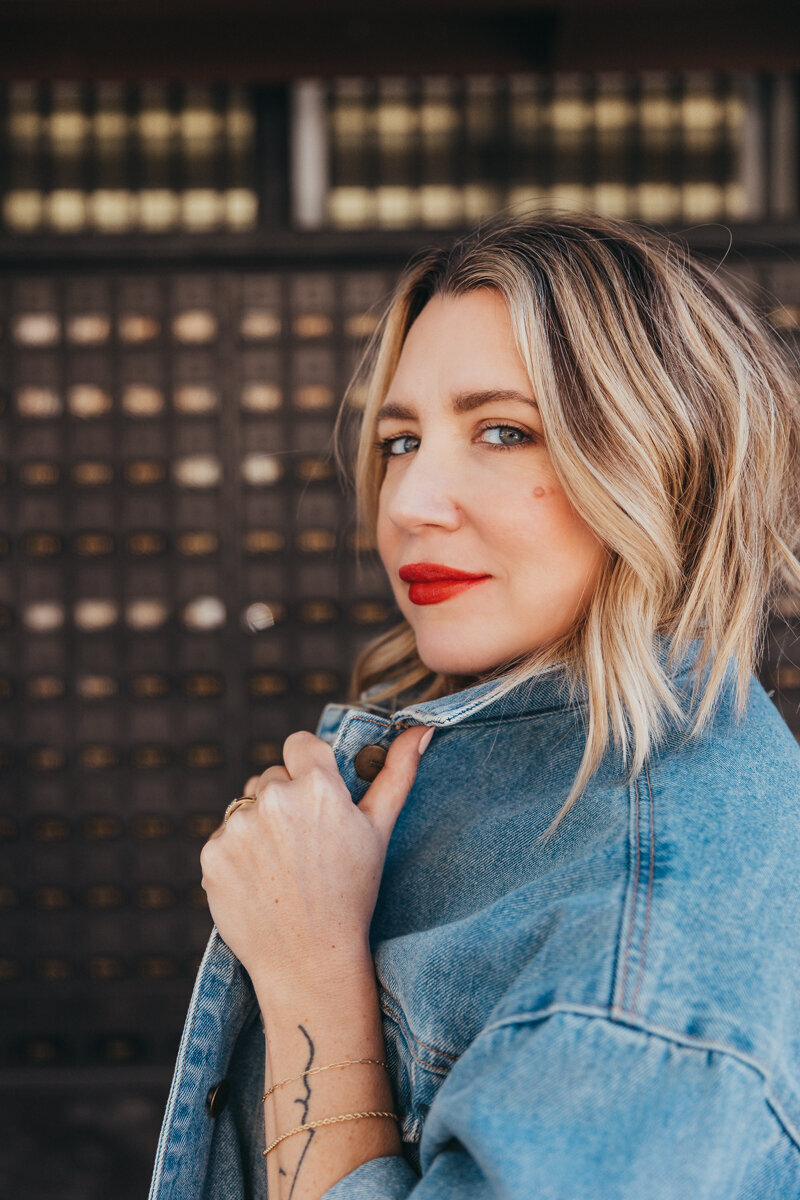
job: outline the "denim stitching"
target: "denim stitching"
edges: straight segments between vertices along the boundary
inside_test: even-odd
[[[624,1011],[629,955],[634,926],[638,894],[639,881],[639,802],[638,777],[632,786],[634,802],[634,831],[635,853],[634,866],[632,875],[633,881],[633,892],[628,931],[621,968],[622,976],[619,990],[619,1011]]]
[[[457,720],[461,717],[487,706],[492,701],[484,695],[463,705],[457,706],[453,709],[449,710],[445,709],[444,715],[451,720]],[[425,717],[427,715],[421,706],[412,706],[400,711],[403,713]]]
[[[762,1077],[767,1093],[765,1100],[789,1138],[800,1149],[800,1133],[783,1109],[773,1092],[771,1073],[759,1059],[716,1039],[697,1037],[642,1018],[636,1012],[619,1009],[575,1004],[555,1003],[543,1009],[513,1014],[487,1025],[475,1036],[467,1049],[471,1048],[479,1039],[506,1026],[544,1021],[552,1015],[561,1013],[609,1021],[613,1025],[620,1025],[692,1050],[715,1051],[726,1055],[757,1071]],[[450,1070],[435,1067],[419,1059],[394,1014],[388,1011],[388,1016],[397,1024],[406,1041],[410,1053],[419,1066],[433,1073],[447,1075]],[[454,1064],[461,1056],[454,1056]],[[628,1016],[634,1020],[619,1019]]]
[[[439,1049],[438,1047],[425,1043],[413,1033],[406,1018],[404,1023],[408,1027],[410,1035],[418,1045],[446,1058],[457,1060],[459,1055]],[[382,993],[389,997],[395,1002],[398,1011],[405,1019],[405,1013],[398,999],[379,981],[379,988]]]
[[[588,705],[576,703],[570,706],[562,706],[536,710],[530,713],[512,714],[490,717],[472,722],[465,720],[457,722],[448,722],[443,728],[449,728],[454,724],[472,727],[488,728],[494,725],[505,725],[531,721],[543,721],[548,718],[562,714],[570,715],[576,711],[588,712]],[[428,717],[423,714],[418,714],[427,724],[436,724],[436,714]]]
[[[402,1020],[390,1007],[381,1003],[381,1009],[397,1026],[410,1055],[420,1067],[432,1073],[446,1076],[454,1063],[459,1059],[460,1055],[451,1055],[446,1052],[438,1051],[431,1047],[434,1051],[452,1059],[453,1063],[448,1066],[437,1066],[420,1058],[415,1051],[415,1045],[425,1046],[425,1044],[419,1041],[410,1029],[407,1022]]]
[[[387,728],[389,726],[385,726],[383,721],[376,717],[358,712],[353,714],[353,721],[370,724]]]
[[[556,1013],[561,1013],[603,1020],[631,1028],[638,1032],[672,1042],[687,1049],[720,1052],[754,1069],[762,1078],[767,1093],[765,1100],[775,1113],[777,1119],[793,1142],[800,1150],[800,1131],[784,1111],[772,1089],[772,1076],[770,1070],[758,1059],[737,1048],[711,1038],[697,1037],[667,1026],[662,1026],[632,1013],[627,1014],[618,1009],[610,1010],[604,1007],[576,1004],[556,1003],[539,1010],[518,1013],[499,1019],[483,1028],[472,1042],[505,1026],[541,1021]],[[619,1018],[627,1015],[635,1019],[628,1021]]]
[[[351,722],[360,722],[388,728],[379,718],[373,717],[368,714],[362,714],[358,712],[354,712],[351,716]],[[340,747],[340,743],[343,741],[346,728],[346,715],[339,726],[334,741],[330,743],[334,752]]]
[[[445,723],[450,724],[495,701],[498,697],[492,699],[482,696],[452,710],[444,709]],[[429,716],[422,706],[412,705],[400,711],[405,714],[417,716],[427,723]],[[669,672],[670,678],[677,680],[682,679],[690,674],[694,666],[694,662],[674,672]],[[562,704],[554,705],[545,710],[535,710],[539,713],[561,711],[576,707],[576,702],[570,703],[566,701]],[[541,677],[543,682],[552,682],[553,674],[546,674]],[[426,703],[436,703],[431,701]]]
[[[201,990],[199,983],[205,967],[217,949],[218,942],[210,936],[205,952],[198,971],[178,1055],[181,1070],[176,1072],[169,1095],[156,1155],[151,1195],[155,1196],[162,1181],[164,1165],[169,1138],[167,1134],[171,1135],[178,1095],[183,1086],[188,1061],[186,1051],[192,1036],[201,1006]]]
[[[655,841],[654,836],[654,803],[647,760],[646,758],[644,764],[649,796],[650,856],[646,902],[645,919],[641,945],[639,966],[636,984],[630,1010],[636,1012],[636,1000],[643,977],[647,938],[649,927],[654,875]]]
[[[468,721],[442,723],[436,714],[418,714],[420,720],[403,720],[387,721],[385,728],[388,732],[393,725],[397,728],[409,728],[422,724],[433,725],[436,729],[448,730],[456,725],[481,729],[527,722],[544,722],[546,718],[557,714],[588,711],[585,705],[574,705],[569,709],[561,708],[538,710],[534,713],[494,717],[472,723]],[[351,721],[361,721],[365,719],[360,713],[354,712],[351,717]]]

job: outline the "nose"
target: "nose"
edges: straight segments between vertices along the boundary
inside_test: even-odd
[[[385,507],[385,515],[398,527],[409,530],[421,525],[433,524],[449,529],[457,529],[462,519],[460,503],[467,481],[440,446],[438,450],[432,445],[434,439],[430,437],[409,455],[409,461],[398,468],[396,475],[385,479],[381,492],[381,502]]]

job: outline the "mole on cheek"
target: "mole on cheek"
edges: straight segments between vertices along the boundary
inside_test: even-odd
[[[543,497],[546,493],[546,489],[544,487],[537,485],[533,490],[533,496],[539,498]]]

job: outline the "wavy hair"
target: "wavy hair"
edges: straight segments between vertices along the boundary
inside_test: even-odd
[[[668,669],[698,638],[693,700],[706,664],[711,666],[688,736],[699,735],[712,713],[733,659],[739,718],[745,709],[749,679],[761,656],[769,613],[785,590],[800,589],[800,430],[796,355],[738,287],[671,235],[596,214],[549,209],[526,215],[499,213],[447,247],[423,248],[410,259],[386,300],[344,395],[333,431],[334,455],[348,485],[347,432],[354,436],[352,483],[356,494],[357,544],[375,548],[378,500],[385,464],[374,448],[376,416],[391,383],[408,330],[429,299],[491,288],[507,303],[515,342],[539,405],[547,452],[569,501],[608,551],[589,603],[568,633],[477,678],[499,680],[495,698],[557,666],[566,666],[571,699],[581,687],[586,703],[586,746],[565,804],[543,836],[548,839],[583,791],[613,738],[633,779],[672,721],[687,722]],[[391,699],[397,704],[411,691],[420,702],[464,688],[464,678],[430,671],[418,656],[413,629],[404,619],[361,649],[352,668],[348,702]],[[671,644],[666,667],[659,658],[658,641],[665,636]]]

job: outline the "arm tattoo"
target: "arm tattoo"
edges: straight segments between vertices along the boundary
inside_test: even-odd
[[[310,1106],[311,1089],[307,1077],[303,1081],[305,1085],[305,1096],[297,1097],[295,1103],[301,1105],[301,1115],[299,1124],[305,1124],[307,1120]],[[299,1159],[287,1200],[291,1200],[294,1189],[304,1157],[317,1130],[313,1129],[308,1131],[308,1137]],[[314,1061],[315,1051],[312,1039],[304,1027],[300,1024],[298,1027],[306,1038],[308,1042],[309,1050],[305,1071],[310,1069]],[[286,1175],[285,1171],[280,1167],[280,1175]]]

